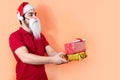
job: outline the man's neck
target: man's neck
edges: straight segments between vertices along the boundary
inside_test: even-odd
[[[22,28],[26,31],[30,33],[31,33],[30,27],[29,29],[26,25],[22,25]]]

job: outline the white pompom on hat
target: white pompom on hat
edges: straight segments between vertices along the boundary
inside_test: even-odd
[[[23,20],[23,14],[24,14],[28,11],[32,9],[34,9],[34,7],[27,2],[24,2],[21,4],[20,5],[18,8],[17,12],[17,16],[19,20]]]

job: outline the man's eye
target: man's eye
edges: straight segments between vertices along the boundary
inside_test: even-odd
[[[33,14],[28,15],[31,16],[33,16]]]
[[[29,14],[29,15],[31,18],[34,14],[36,17],[36,13],[32,14]]]

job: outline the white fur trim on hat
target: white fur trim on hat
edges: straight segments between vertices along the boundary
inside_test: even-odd
[[[33,9],[35,8],[31,5],[29,4],[25,6],[23,10],[23,14],[24,14],[28,11],[32,9]]]
[[[17,16],[18,20],[23,20],[23,17],[19,15],[21,14],[18,12],[17,11]]]

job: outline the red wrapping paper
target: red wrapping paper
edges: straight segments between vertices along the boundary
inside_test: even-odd
[[[74,41],[70,43],[66,43],[65,46],[65,50],[66,54],[72,54],[76,53],[85,52],[86,50],[85,41],[79,38],[77,38],[76,41]]]

